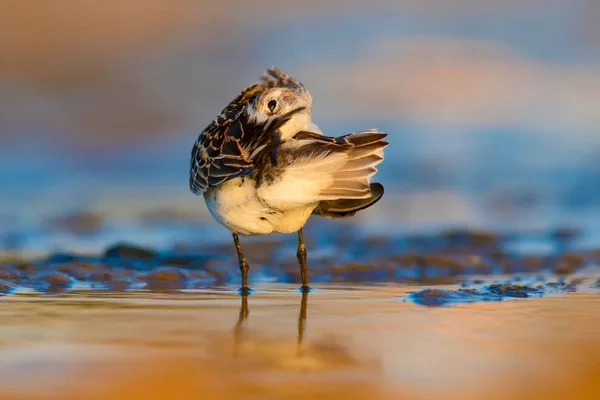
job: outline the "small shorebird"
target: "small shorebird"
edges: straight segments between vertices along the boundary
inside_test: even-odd
[[[311,120],[312,97],[302,84],[276,68],[266,71],[259,82],[245,89],[223,110],[199,136],[192,149],[189,181],[191,191],[197,195],[203,195],[209,210],[214,218],[232,232],[239,260],[242,282],[241,293],[248,294],[248,265],[238,235],[253,236],[274,233],[298,233],[297,259],[300,265],[303,293],[309,290],[306,266],[306,250],[303,240],[302,228],[312,214],[334,219],[348,217],[374,204],[382,197],[384,190],[380,183],[371,183],[371,178],[377,171],[376,167],[383,159],[383,149],[389,144],[383,140],[388,135],[374,130],[367,130],[336,137],[326,137]]]

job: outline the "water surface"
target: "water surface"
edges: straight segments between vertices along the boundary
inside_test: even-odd
[[[274,284],[259,285],[250,297],[240,297],[229,287],[173,293],[130,292],[71,292],[62,295],[16,294],[2,297],[0,337],[0,397],[4,399],[143,399],[315,398],[433,399],[438,398],[598,398],[600,371],[600,294],[593,283],[582,285],[578,291],[438,307],[425,307],[409,300],[408,294],[426,290],[459,290],[460,285],[428,286],[392,284],[350,286],[320,285],[306,297],[295,291],[296,285]]]

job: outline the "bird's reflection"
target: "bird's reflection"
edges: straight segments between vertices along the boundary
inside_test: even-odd
[[[238,320],[234,328],[236,339],[241,335],[244,322],[245,322],[248,317],[249,313],[248,304],[248,295],[242,295],[241,298],[241,303]]]
[[[302,294],[301,305],[298,320],[298,346],[301,346],[303,340],[306,324],[305,324],[307,317],[307,303],[308,293],[304,292]]]
[[[241,295],[241,304],[238,319],[234,328],[234,337],[236,350],[241,338],[243,334],[244,326],[249,317],[248,295]],[[300,308],[297,325],[298,333],[297,342],[300,349],[304,338],[306,326],[307,312],[307,305],[308,293],[302,293]]]

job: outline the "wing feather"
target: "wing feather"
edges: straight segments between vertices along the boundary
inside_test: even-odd
[[[218,185],[228,180],[253,173],[269,151],[276,151],[276,147],[271,145],[277,130],[297,113],[303,111],[304,107],[297,108],[279,116],[273,117],[259,123],[249,121],[245,111],[251,99],[263,90],[256,85],[243,92],[201,133],[192,150],[190,168],[190,178],[189,182],[191,191],[198,195],[203,194],[209,187]]]
[[[246,154],[239,142],[244,134],[241,122],[238,119],[219,123],[221,122],[217,119],[202,133],[193,147],[190,171],[190,189],[196,194],[200,195],[210,187],[214,186],[236,177],[246,175],[252,172],[253,166],[247,158]]]
[[[282,144],[279,150],[278,166],[266,166],[263,173],[273,178],[258,186],[258,196],[271,206],[280,209],[286,209],[324,201],[336,201],[341,199],[356,200],[372,198],[370,178],[378,171],[376,167],[383,159],[383,150],[389,143],[382,141],[387,135],[374,130],[370,130],[338,137],[328,137],[309,132],[300,132],[291,140]]]

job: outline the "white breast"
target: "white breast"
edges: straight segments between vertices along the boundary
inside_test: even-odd
[[[217,186],[210,188],[204,195],[207,206],[213,217],[231,231],[244,235],[260,235],[267,234],[272,232],[272,225],[265,217],[269,214],[269,209],[262,204],[256,195],[255,185],[255,181],[247,178],[240,177],[225,182]]]
[[[273,219],[273,231],[281,233],[291,233],[296,232],[304,226],[314,210],[319,203],[311,203],[313,204],[304,205],[282,212]]]
[[[257,196],[256,183],[253,179],[240,177],[225,182],[215,187],[210,188],[204,195],[208,209],[216,220],[231,231],[248,236],[269,234],[273,232],[290,233],[298,231],[305,223],[318,203],[305,204],[282,211],[276,210],[270,207]]]

